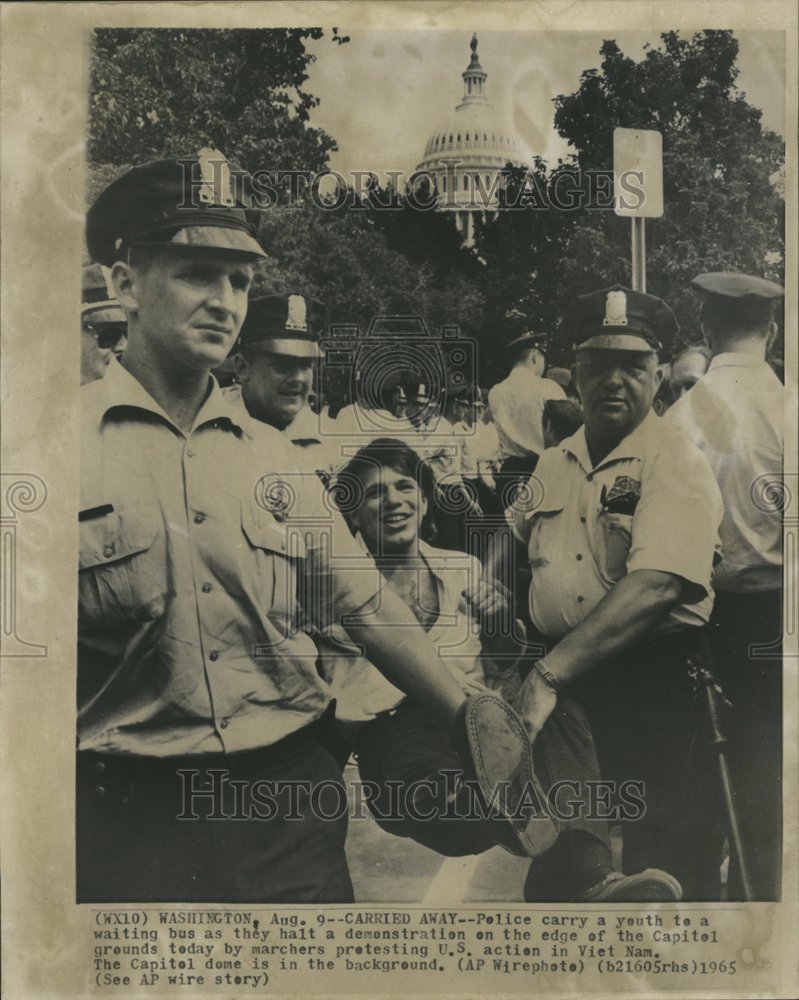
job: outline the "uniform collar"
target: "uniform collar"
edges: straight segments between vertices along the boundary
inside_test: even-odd
[[[112,410],[119,408],[134,408],[155,414],[174,428],[174,422],[136,378],[124,368],[117,358],[108,367],[105,376],[89,387],[95,394],[94,402],[99,427]],[[209,374],[210,390],[195,419],[192,431],[209,422],[224,421],[252,437],[252,430],[248,425],[251,419],[237,404],[235,398],[224,394],[214,377]]]
[[[533,369],[527,366],[521,365],[512,369],[508,377],[509,379],[520,380],[527,382],[531,379],[538,380],[543,380],[542,376],[538,375]]]
[[[283,433],[289,440],[294,441],[322,442],[318,416],[307,403],[295,416],[289,425],[284,429]]]
[[[751,354],[735,352],[727,352],[714,356],[711,360],[707,374],[718,369],[727,367],[744,368],[754,368],[761,369],[764,367],[770,367],[764,358],[760,358]]]
[[[651,409],[644,420],[594,467],[588,449],[584,425],[574,435],[560,443],[561,451],[574,457],[586,473],[590,473],[615,462],[623,460],[642,460],[649,451],[649,445],[652,435],[657,432],[659,418]]]

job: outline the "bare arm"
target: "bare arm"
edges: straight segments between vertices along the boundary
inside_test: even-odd
[[[601,662],[623,651],[657,625],[680,600],[683,587],[681,578],[673,574],[650,570],[635,570],[621,579],[585,619],[548,654],[543,662],[545,668],[561,685],[575,680]],[[557,700],[556,692],[534,668],[526,678],[514,702],[514,706],[522,718],[531,740],[535,739],[554,708]]]
[[[381,602],[378,609],[369,613],[368,620],[345,626],[348,634],[355,643],[363,646],[367,657],[391,683],[426,706],[441,723],[449,726],[465,697],[460,686],[440,660],[437,651],[407,605],[388,586],[381,590]]]
[[[587,672],[600,662],[619,654],[661,622],[673,607],[680,602],[683,586],[681,578],[673,574],[652,570],[635,570],[622,578],[607,594],[585,620],[560,642],[546,657],[546,667],[561,683],[567,683]]]

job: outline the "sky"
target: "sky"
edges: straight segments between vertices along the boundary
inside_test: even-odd
[[[438,122],[448,119],[464,93],[461,74],[470,62],[470,30],[350,30],[341,25],[338,33],[350,35],[350,42],[342,46],[332,42],[328,31],[321,40],[307,42],[308,50],[317,56],[305,88],[322,100],[312,113],[311,124],[325,129],[339,143],[339,151],[331,155],[331,167],[342,172],[372,170],[383,176],[388,169],[410,174],[421,158],[426,140]],[[576,91],[582,71],[599,65],[603,34],[582,32],[480,31],[478,55],[487,75],[486,94],[530,149],[552,163],[570,150],[553,129],[554,96]],[[763,124],[782,135],[785,131],[785,38],[782,32],[739,32],[738,86],[763,113]],[[658,47],[659,37],[650,33],[608,31],[626,55],[643,59],[645,43]]]

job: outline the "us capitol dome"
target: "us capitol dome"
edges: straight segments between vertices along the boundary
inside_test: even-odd
[[[462,233],[467,246],[472,243],[474,212],[484,214],[497,211],[500,171],[509,163],[522,168],[530,166],[532,155],[485,96],[486,73],[480,64],[477,52],[478,40],[474,34],[470,44],[472,54],[470,64],[462,75],[465,85],[464,98],[443,123],[432,132],[426,144],[423,157],[415,169],[434,178],[438,210],[453,212],[458,230]]]

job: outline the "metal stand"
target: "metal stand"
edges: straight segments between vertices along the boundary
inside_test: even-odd
[[[752,902],[753,894],[735,800],[735,794],[726,754],[727,739],[723,729],[721,714],[722,706],[731,707],[712,671],[713,657],[707,637],[703,636],[700,655],[688,659],[689,672],[704,700],[708,725],[708,743],[716,752],[727,817],[727,828],[731,850],[737,862],[744,900]]]
[[[646,262],[645,217],[631,217],[631,287],[635,290],[646,293]]]

